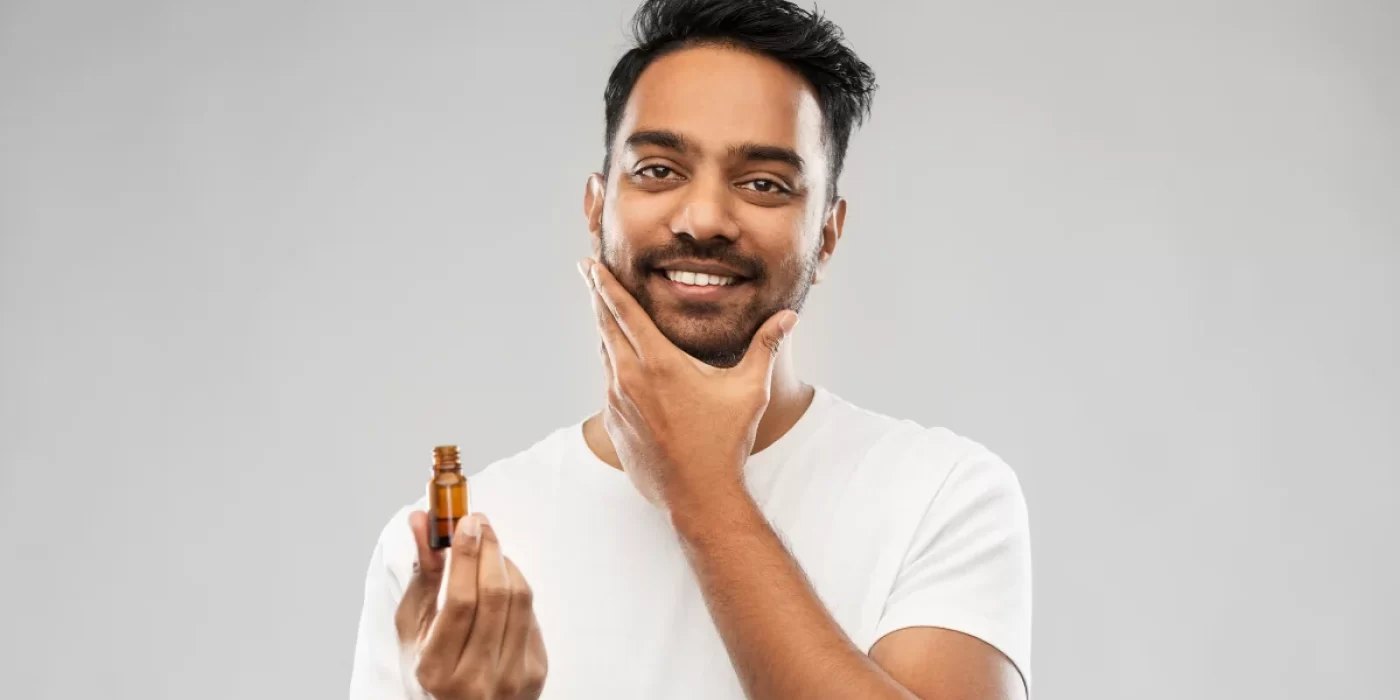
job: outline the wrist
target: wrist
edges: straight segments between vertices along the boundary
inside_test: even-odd
[[[673,489],[666,500],[668,515],[673,528],[684,542],[696,542],[706,539],[713,532],[733,533],[736,527],[741,527],[752,521],[762,521],[763,515],[740,477],[732,479],[712,479],[699,486],[681,489]]]

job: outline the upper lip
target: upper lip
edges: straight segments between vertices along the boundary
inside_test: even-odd
[[[682,271],[728,277],[745,278],[744,275],[730,267],[710,261],[678,260],[659,265],[656,268],[663,271]]]

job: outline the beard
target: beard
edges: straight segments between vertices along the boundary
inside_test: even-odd
[[[721,238],[704,244],[687,235],[677,236],[668,245],[635,250],[628,260],[618,260],[605,229],[599,237],[599,258],[648,315],[659,330],[670,342],[699,361],[718,368],[734,367],[742,360],[759,328],[774,314],[784,309],[801,312],[810,289],[821,246],[814,246],[810,254],[798,254],[775,266],[769,266],[759,259],[741,255],[729,240]],[[658,273],[658,266],[680,259],[707,260],[727,265],[741,272],[745,279],[740,284],[751,287],[746,299],[738,302],[657,301],[648,285]]]

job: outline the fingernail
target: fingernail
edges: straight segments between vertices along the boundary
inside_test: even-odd
[[[480,534],[480,521],[473,514],[469,514],[459,526],[457,536],[460,543],[465,544],[470,540],[478,538]]]
[[[794,311],[786,315],[779,323],[780,328],[785,334],[791,332],[799,320],[799,316]]]

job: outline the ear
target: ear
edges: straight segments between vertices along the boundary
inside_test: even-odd
[[[818,284],[822,281],[828,263],[842,235],[846,213],[847,205],[845,198],[838,198],[829,210],[821,231],[821,244],[817,262],[813,275],[813,284]]]
[[[602,233],[602,219],[604,204],[605,180],[602,173],[594,172],[587,178],[583,206],[590,238],[590,243],[595,256],[599,250],[599,240]]]

